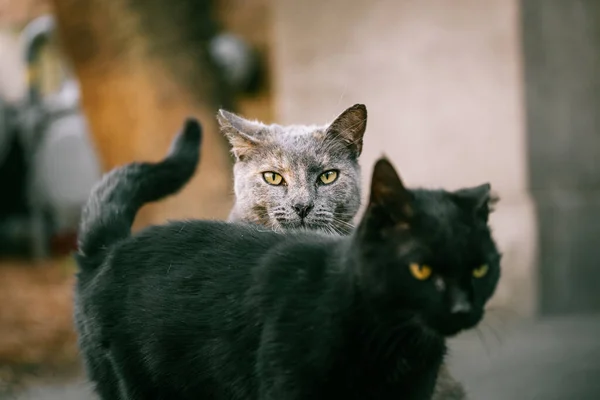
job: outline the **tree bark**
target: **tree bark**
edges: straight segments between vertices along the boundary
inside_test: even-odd
[[[87,116],[100,159],[105,170],[133,161],[158,160],[164,156],[175,133],[181,127],[185,117],[192,115],[199,118],[205,129],[200,168],[195,178],[180,194],[171,199],[145,207],[136,220],[136,227],[163,222],[167,218],[225,218],[231,206],[231,162],[225,141],[218,131],[214,116],[220,105],[230,106],[230,98],[220,83],[219,78],[207,55],[206,44],[217,27],[212,24],[211,2],[186,0],[177,3],[154,0],[53,0],[62,46],[81,85],[83,108]]]

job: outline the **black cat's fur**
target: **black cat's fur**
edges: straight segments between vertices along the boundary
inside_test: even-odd
[[[312,232],[275,233],[255,226],[212,221],[173,222],[131,235],[129,230],[137,209],[145,203],[175,192],[194,171],[198,159],[199,126],[188,123],[169,157],[161,163],[128,165],[105,176],[91,196],[81,224],[76,309],[76,320],[88,372],[103,399],[206,400],[402,399],[407,400],[429,400],[446,350],[445,338],[478,324],[499,279],[499,255],[487,224],[490,198],[489,184],[450,193],[442,190],[407,190],[388,161],[381,158],[374,167],[369,204],[355,232],[349,237],[332,237]],[[428,279],[418,280],[410,273],[410,263],[428,264],[434,272]],[[489,265],[489,273],[481,279],[473,278],[473,270],[484,264]]]
[[[99,184],[95,186],[83,211],[79,232],[79,253],[76,258],[82,268],[78,274],[74,312],[74,317],[79,339],[79,346],[82,352],[88,376],[95,385],[96,392],[104,400],[125,400],[120,394],[120,381],[111,364],[106,347],[109,343],[104,338],[103,322],[98,322],[98,307],[87,299],[98,287],[95,282],[102,279],[97,275],[103,269],[85,268],[86,264],[98,265],[104,263],[110,246],[129,237],[132,223],[139,208],[149,201],[154,201],[176,193],[189,181],[194,174],[198,164],[202,132],[201,127],[197,120],[189,118],[185,121],[182,132],[175,139],[165,160],[159,163],[133,163],[116,169],[105,175]]]

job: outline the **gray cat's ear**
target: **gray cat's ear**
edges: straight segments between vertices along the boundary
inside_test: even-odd
[[[452,192],[453,197],[458,204],[463,207],[471,210],[478,217],[486,221],[488,220],[489,215],[493,210],[494,205],[499,201],[499,197],[491,190],[491,186],[488,182],[474,187],[466,188]]]
[[[248,120],[220,108],[217,115],[217,119],[220,125],[221,131],[229,141],[232,147],[232,151],[237,160],[241,160],[253,149],[259,145],[260,141],[258,137],[264,126],[258,122]]]
[[[363,138],[367,124],[367,110],[365,104],[355,104],[355,105],[347,109],[338,116],[330,125],[327,129],[327,137],[336,140],[342,140],[346,146],[350,149],[355,157],[357,157],[361,155],[363,144]]]

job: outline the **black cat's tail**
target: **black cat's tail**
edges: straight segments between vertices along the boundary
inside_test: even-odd
[[[91,268],[98,263],[91,260],[119,241],[131,235],[131,227],[138,211],[144,204],[155,201],[176,193],[193,177],[199,161],[202,138],[202,127],[196,119],[188,118],[185,122],[183,129],[174,139],[166,158],[156,163],[131,163],[115,169],[106,174],[94,188],[83,211],[78,234],[78,251],[77,258],[82,269]]]

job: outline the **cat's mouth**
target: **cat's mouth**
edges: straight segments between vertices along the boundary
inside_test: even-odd
[[[276,219],[280,228],[284,230],[302,230],[319,231],[331,234],[338,234],[342,235],[348,233],[349,228],[345,226],[337,226],[330,220],[323,218],[309,218],[295,219],[280,218]]]
[[[459,333],[464,330],[469,329],[469,327],[466,327],[461,324],[446,324],[443,326],[441,326],[437,328],[438,332],[443,336],[450,337],[457,335]]]
[[[287,229],[311,229],[309,230],[319,229],[321,226],[305,219],[301,219],[303,220],[297,220],[293,221],[287,220],[282,221],[278,221],[282,228]]]
[[[322,224],[317,223],[310,218],[276,218],[277,221],[280,227],[286,230],[291,229],[319,229]]]
[[[449,315],[444,318],[436,319],[433,328],[442,335],[448,337],[454,336],[463,331],[468,330],[476,326],[480,321],[482,317],[479,313],[467,313],[459,315]]]

